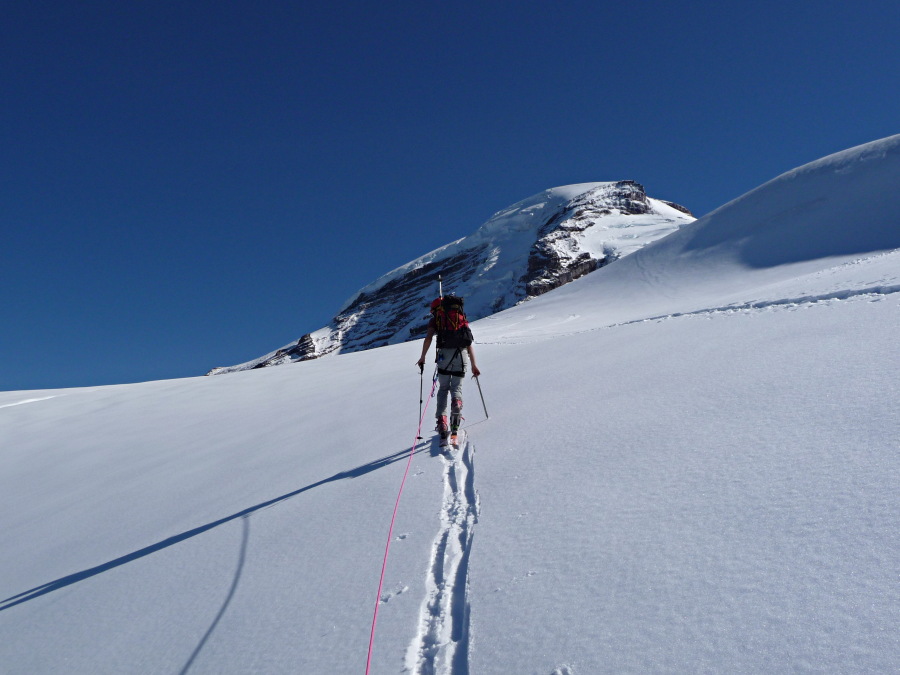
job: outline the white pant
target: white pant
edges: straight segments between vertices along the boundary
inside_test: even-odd
[[[451,415],[458,416],[461,412],[463,404],[462,397],[462,387],[464,376],[458,376],[438,374],[438,379],[439,387],[437,395],[436,408],[436,416],[438,419],[447,414],[448,393],[451,401]],[[456,425],[458,426],[459,422],[457,418]],[[452,419],[451,426],[453,426]]]
[[[437,351],[438,369],[464,373],[460,375],[442,374],[438,372],[438,380],[439,386],[436,404],[436,417],[439,423],[443,416],[447,415],[448,394],[450,401],[450,426],[454,431],[459,427],[463,405],[462,396],[462,387],[465,374],[468,368],[468,356],[465,349],[458,349],[444,348]]]

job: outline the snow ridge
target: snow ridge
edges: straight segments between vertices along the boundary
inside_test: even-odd
[[[427,593],[420,610],[419,630],[407,649],[406,670],[417,675],[468,675],[469,627],[470,607],[468,597],[469,558],[479,510],[478,498],[474,485],[474,446],[466,440],[461,451],[454,456],[442,455],[444,464],[444,497],[440,516],[441,527],[434,541],[426,585]]]

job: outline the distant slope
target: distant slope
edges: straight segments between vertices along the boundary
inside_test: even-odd
[[[388,273],[360,290],[346,303],[328,326],[303,336],[298,341],[252,361],[230,367],[213,369],[210,375],[296,362],[340,352],[358,351],[422,337],[427,319],[427,306],[437,293],[436,276],[443,274],[445,290],[464,296],[469,319],[481,318],[558,287],[625,256],[695,220],[684,207],[647,197],[643,187],[630,180],[611,183],[588,183],[550,189],[498,212],[473,234],[427,254]]]
[[[548,296],[543,303],[545,317],[573,332],[596,324],[597,320],[608,325],[659,316],[783,299],[792,280],[804,278],[803,295],[834,293],[845,287],[867,288],[847,266],[865,256],[864,266],[872,268],[872,287],[889,278],[893,258],[874,255],[900,248],[900,134],[828,156],[783,174],[617,263]],[[577,292],[579,284],[602,286],[590,311],[573,318],[566,311],[567,294]],[[526,322],[518,322],[514,329],[504,317],[504,336],[533,335],[538,331]],[[481,340],[493,339],[492,322],[486,321],[478,336]],[[528,316],[531,307],[513,309],[515,316]]]

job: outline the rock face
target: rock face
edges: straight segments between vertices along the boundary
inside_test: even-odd
[[[652,207],[641,185],[631,181],[620,181],[605,189],[594,189],[568,203],[564,209],[541,228],[538,238],[529,256],[528,273],[525,279],[525,294],[530,297],[540,295],[593,271],[619,257],[613,246],[602,252],[578,251],[573,235],[584,232],[599,222],[603,217],[615,214],[636,216],[652,214]]]
[[[428,305],[437,295],[437,276],[442,274],[444,291],[464,297],[470,322],[500,311],[522,301],[547,292],[614,261],[694,220],[689,211],[681,206],[648,197],[640,183],[627,181],[582,184],[550,189],[498,212],[473,234],[427,254],[379,278],[352,297],[325,328],[303,335],[298,341],[248,363],[211,370],[209,375],[292,363],[336,353],[358,351],[424,337],[428,316]]]

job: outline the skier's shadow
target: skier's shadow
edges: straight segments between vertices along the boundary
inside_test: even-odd
[[[287,500],[320,486],[333,482],[360,477],[408,457],[411,452],[408,448],[347,471],[340,472],[322,480],[250,507],[220,519],[173,536],[100,565],[71,574],[22,592],[0,601],[0,612],[72,585],[172,546],[240,518],[246,518],[258,511]],[[412,451],[414,455],[427,451],[434,457],[438,452],[436,444],[426,439],[418,441]]]

